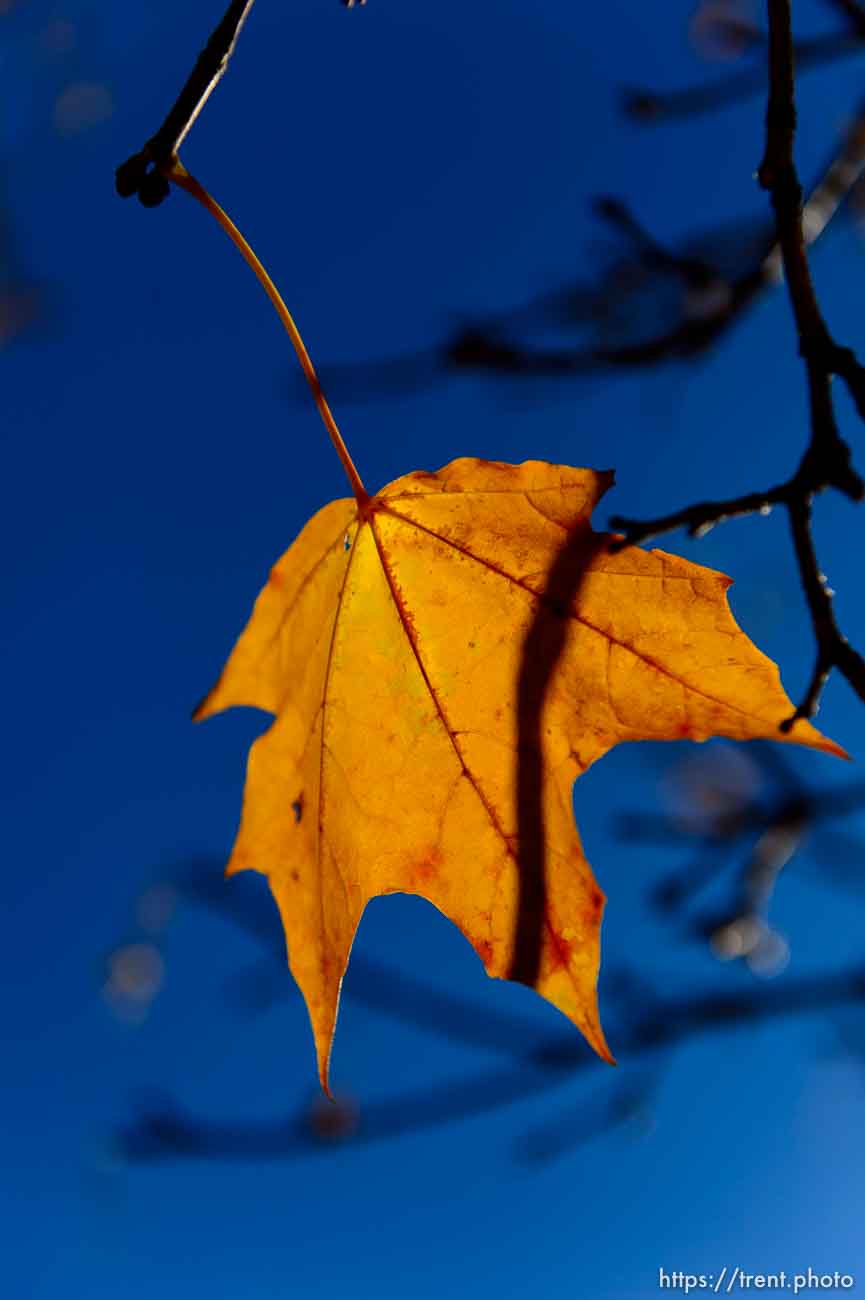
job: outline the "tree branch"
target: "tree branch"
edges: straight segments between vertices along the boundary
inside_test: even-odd
[[[865,498],[865,483],[852,466],[849,448],[839,435],[832,399],[831,382],[836,374],[844,380],[860,413],[865,419],[865,372],[849,349],[842,348],[833,340],[819,308],[807,259],[802,207],[802,190],[793,156],[796,122],[790,0],[768,0],[769,26],[769,88],[764,155],[758,171],[759,184],[768,191],[775,216],[779,250],[808,382],[811,436],[800,465],[790,479],[768,492],[748,494],[722,502],[706,502],[654,520],[641,522],[614,517],[612,525],[625,531],[625,537],[611,543],[614,550],[684,525],[694,537],[729,518],[757,512],[765,514],[777,503],[788,509],[793,544],[817,646],[815,666],[807,689],[794,714],[779,725],[787,732],[796,720],[816,715],[823,687],[833,667],[840,671],[865,702],[865,662],[841,633],[834,615],[831,592],[818,564],[811,528],[813,496],[831,487],[857,502]]]
[[[141,203],[148,207],[158,206],[169,193],[170,187],[161,170],[172,160],[212,92],[224,74],[240,33],[255,0],[231,0],[222,19],[207,41],[177,99],[160,127],[141,149],[118,167],[115,174],[117,192],[124,198],[137,194]]]

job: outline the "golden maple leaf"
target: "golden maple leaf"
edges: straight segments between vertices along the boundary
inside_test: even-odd
[[[308,1006],[324,1087],[343,976],[356,929],[369,898],[394,892],[416,893],[431,901],[462,930],[491,976],[521,979],[572,1019],[600,1055],[611,1060],[600,1025],[596,994],[603,895],[583,854],[572,811],[572,782],[597,758],[621,740],[725,737],[789,739],[833,753],[844,753],[803,720],[784,738],[777,725],[793,711],[774,664],[753,645],[733,619],[725,595],[729,578],[672,555],[633,548],[610,554],[607,535],[592,532],[589,516],[613,475],[533,461],[515,465],[465,458],[432,473],[408,473],[375,496],[333,501],[314,516],[275,567],[218,682],[194,715],[201,719],[234,705],[255,706],[277,716],[251,749],[241,824],[227,872],[253,868],[267,875],[283,919],[291,968]]]
[[[723,737],[790,740],[841,755],[845,752],[803,720],[783,735],[778,724],[793,711],[775,666],[739,629],[726,603],[727,577],[658,550],[609,552],[609,535],[593,533],[589,518],[613,475],[530,460],[520,466],[463,457],[435,473],[411,472],[370,497],[359,478],[292,317],[262,264],[234,223],[174,155],[162,171],[216,219],[258,277],[290,338],[355,497],[331,502],[313,517],[273,570],[218,682],[193,715],[198,720],[235,705],[255,706],[277,716],[250,754],[241,824],[227,872],[253,868],[267,875],[285,927],[290,966],[307,1003],[324,1088],[343,975],[365,903],[377,895],[403,891],[424,896],[460,927],[491,976],[516,979],[533,987],[574,1021],[601,1057],[612,1060],[601,1029],[596,994],[603,896],[584,856],[572,814],[572,782],[619,740]]]

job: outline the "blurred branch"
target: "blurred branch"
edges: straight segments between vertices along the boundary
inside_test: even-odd
[[[782,277],[783,251],[779,235],[769,229],[759,242],[758,256],[736,276],[727,277],[714,265],[710,254],[700,259],[668,250],[642,228],[622,201],[606,198],[595,201],[596,214],[628,236],[640,266],[676,276],[687,290],[696,296],[695,308],[671,328],[635,344],[553,352],[531,351],[497,339],[496,332],[514,321],[515,313],[465,332],[448,346],[451,363],[465,368],[484,368],[523,374],[580,374],[603,367],[638,367],[654,365],[670,358],[691,358],[707,350],[750,307],[761,292],[778,284]],[[865,100],[837,150],[815,184],[801,211],[802,239],[809,246],[822,235],[865,170]],[[849,360],[841,357],[838,364],[849,366]]]
[[[689,117],[712,111],[763,92],[765,84],[764,68],[749,68],[720,81],[673,92],[655,92],[644,89],[628,89],[623,96],[623,108],[628,115],[645,123],[657,124],[676,118]],[[799,74],[856,54],[865,49],[865,7],[857,0],[825,0],[844,24],[844,29],[793,43],[794,63]],[[734,8],[717,7],[710,3],[694,17],[698,23],[702,11],[716,43],[720,40],[726,48],[741,52],[766,46],[766,34]]]
[[[865,847],[858,838],[828,829],[826,824],[865,808],[865,786],[861,781],[837,788],[807,788],[776,746],[765,744],[753,747],[746,758],[726,745],[695,755],[677,768],[670,813],[627,815],[618,819],[620,837],[644,843],[673,844],[687,837],[701,846],[687,866],[669,873],[651,888],[649,898],[656,910],[681,916],[696,895],[731,865],[732,904],[687,917],[686,935],[709,943],[716,958],[723,961],[741,958],[753,973],[763,976],[778,974],[789,958],[788,941],[770,925],[768,911],[778,880],[791,863],[810,853],[820,864],[820,879],[854,889],[861,898],[865,884]],[[765,793],[765,780],[771,781],[772,789]]]
[[[4,162],[0,167],[0,350],[30,328],[45,312],[46,291],[44,286],[38,282],[26,268],[17,246],[10,205],[5,192],[13,193],[13,181]]]
[[[222,19],[207,41],[177,99],[160,127],[141,149],[116,169],[116,190],[123,198],[136,194],[145,207],[155,207],[167,197],[170,187],[161,170],[170,164],[209,97],[224,74],[240,33],[255,0],[231,0]]]
[[[608,369],[648,368],[671,361],[691,360],[707,352],[746,312],[765,290],[776,287],[782,279],[782,252],[771,220],[743,230],[737,225],[733,240],[725,227],[701,236],[698,251],[669,249],[643,228],[623,201],[604,196],[594,202],[594,213],[627,240],[629,252],[594,283],[570,285],[463,327],[441,346],[372,361],[322,366],[322,376],[329,391],[340,391],[344,400],[360,400],[417,391],[444,379],[453,370],[485,371],[522,378],[586,376]],[[676,322],[635,341],[557,350],[531,348],[514,339],[514,333],[540,327],[609,329],[610,313],[619,307],[625,329],[633,331],[635,316],[630,299],[631,291],[656,290],[659,296],[674,285],[681,292]],[[819,176],[803,207],[803,237],[809,246],[821,237],[865,172],[865,100],[836,150]],[[731,255],[739,269],[724,269],[725,255]]]
[[[532,1066],[490,1071],[446,1084],[399,1095],[363,1108],[350,1141],[365,1143],[390,1139],[485,1114],[556,1087],[601,1062],[570,1033],[550,1038]],[[659,1001],[653,1010],[618,1035],[618,1047],[632,1059],[639,1055],[650,1055],[696,1036],[738,1029],[743,1025],[864,1002],[865,996],[865,968],[856,966],[839,973],[727,994],[712,991]],[[130,1161],[141,1162],[175,1159],[262,1160],[291,1158],[322,1151],[322,1143],[310,1130],[307,1110],[271,1124],[214,1124],[202,1122],[170,1105],[141,1111],[136,1122],[117,1136],[118,1152]]]
[[[724,839],[746,833],[759,832],[794,817],[800,817],[812,825],[854,812],[865,806],[865,784],[855,783],[848,787],[808,791],[784,796],[776,802],[762,803],[756,800],[743,808],[735,808],[718,816],[707,835],[713,839]],[[681,828],[664,815],[626,814],[619,819],[619,832],[626,838],[637,838],[643,841],[667,842],[674,836],[681,835]]]
[[[321,1150],[337,1141],[377,1142],[485,1114],[555,1089],[601,1063],[570,1029],[550,1034],[530,1019],[494,1011],[457,995],[445,994],[395,968],[373,965],[357,954],[351,960],[344,995],[413,1025],[416,1029],[502,1055],[507,1063],[449,1083],[399,1094],[359,1110],[350,1102],[311,1111],[306,1104],[276,1122],[210,1124],[178,1109],[172,1102],[140,1105],[138,1119],[118,1137],[119,1151],[130,1162],[184,1158],[257,1160],[293,1158]],[[614,1040],[630,1062],[644,1056],[648,1063],[569,1115],[528,1133],[516,1151],[517,1157],[535,1162],[559,1155],[573,1146],[642,1117],[671,1050],[693,1037],[791,1015],[865,1003],[865,967],[853,966],[846,971],[731,992],[714,989],[663,998],[623,968],[606,976]],[[182,894],[242,928],[267,949],[268,960],[280,969],[280,989],[294,989],[285,969],[284,944],[274,912],[262,891],[234,887],[228,891],[205,859],[182,873],[175,883]],[[839,792],[839,808],[854,795],[853,787]]]
[[[846,18],[853,30],[857,32],[861,38],[865,39],[865,7],[857,0],[823,0]]]
[[[454,996],[412,976],[354,953],[341,995],[346,999],[436,1036],[523,1060],[526,1056],[526,1044],[539,1037],[530,1019],[475,1006],[462,997]],[[279,976],[281,991],[293,993],[296,988],[288,973],[285,960],[285,941],[268,899],[237,881],[228,890],[219,864],[205,859],[185,871],[176,883],[182,896],[240,927],[266,949]]]
[[[659,125],[676,119],[689,118],[714,111],[765,92],[765,71],[761,68],[747,68],[720,81],[666,93],[639,88],[628,88],[622,94],[622,108],[626,115],[644,124]],[[796,68],[801,72],[809,71],[863,52],[865,48],[865,30],[853,30],[820,36],[795,43]]]
[[[684,526],[692,536],[700,536],[720,521],[757,512],[767,514],[776,503],[785,506],[789,516],[793,545],[817,645],[815,666],[806,691],[792,717],[782,721],[781,729],[788,732],[796,720],[815,716],[823,688],[833,667],[838,669],[865,702],[865,660],[843,637],[834,615],[833,595],[818,564],[812,533],[812,503],[815,495],[831,487],[857,503],[865,497],[865,483],[851,465],[850,450],[838,432],[831,392],[832,376],[842,377],[861,416],[865,417],[865,373],[849,349],[840,347],[831,336],[819,308],[807,260],[802,207],[802,191],[793,156],[796,121],[790,0],[769,0],[769,83],[765,150],[758,174],[761,186],[770,193],[785,278],[807,376],[811,426],[810,441],[794,475],[774,488],[721,501],[704,502],[646,522],[614,517],[610,524],[625,531],[625,538],[612,544],[614,550]]]
[[[614,1089],[605,1088],[580,1101],[571,1111],[557,1115],[554,1121],[533,1127],[514,1144],[514,1156],[519,1162],[536,1165],[560,1158],[575,1148],[620,1129],[629,1124],[642,1123],[645,1132],[651,1129],[649,1106],[659,1086],[658,1071],[641,1071],[633,1078],[626,1078]]]

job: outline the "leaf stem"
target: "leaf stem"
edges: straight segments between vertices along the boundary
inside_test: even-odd
[[[215,219],[237,248],[255,274],[267,294],[285,329],[293,346],[323,422],[342,464],[361,511],[365,510],[371,499],[362,482],[324,395],[316,372],[299,331],[285,303],[263,265],[245,238],[227,214],[208,192],[187,170],[176,155],[162,170],[166,177],[197,200]]]

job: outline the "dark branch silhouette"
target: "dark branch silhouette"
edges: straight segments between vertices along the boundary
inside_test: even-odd
[[[224,15],[206,43],[181,91],[158,130],[146,141],[145,145],[116,169],[115,177],[117,193],[122,197],[137,196],[145,207],[157,207],[170,193],[170,185],[163,172],[174,160],[180,147],[213,91],[225,73],[243,26],[252,8],[254,0],[230,0]],[[346,8],[363,6],[367,0],[340,0]]]
[[[145,207],[157,207],[168,195],[171,186],[162,172],[171,162],[209,97],[224,74],[234,50],[241,29],[255,0],[231,0],[222,19],[211,35],[179,95],[162,124],[141,149],[116,169],[116,190],[123,198],[136,194]]]
[[[837,427],[831,391],[832,376],[843,378],[860,415],[865,419],[865,373],[850,349],[839,346],[830,334],[817,302],[807,258],[802,206],[802,191],[793,156],[796,121],[790,0],[769,0],[769,83],[765,151],[758,173],[760,184],[769,194],[774,212],[784,274],[807,375],[812,437],[793,476],[775,487],[723,501],[707,501],[650,521],[637,521],[616,516],[610,524],[624,531],[625,537],[614,545],[615,550],[685,526],[692,536],[700,536],[721,521],[754,513],[768,513],[774,505],[783,505],[788,511],[793,545],[817,645],[815,665],[810,682],[793,716],[780,722],[781,729],[788,732],[797,720],[816,715],[822,690],[833,667],[842,673],[861,699],[865,700],[865,661],[841,633],[834,614],[833,596],[819,565],[811,532],[813,497],[831,487],[857,503],[865,497],[865,483],[852,466],[850,452]]]

